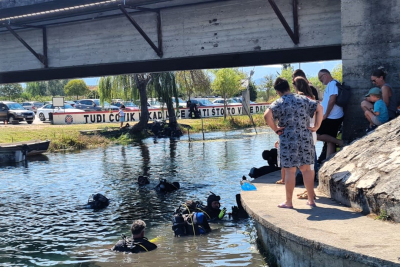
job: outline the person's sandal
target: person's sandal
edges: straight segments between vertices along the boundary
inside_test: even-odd
[[[308,199],[308,194],[309,193],[305,192],[304,193],[297,196],[298,199]]]
[[[275,183],[278,184],[285,184],[284,180],[283,182],[282,180],[283,179],[279,180]]]
[[[306,190],[304,193],[300,194],[297,195],[297,198],[300,199],[308,199],[308,194]],[[316,196],[314,196],[314,199],[316,199]]]
[[[302,193],[297,194],[297,196],[299,196],[307,193],[307,190]]]

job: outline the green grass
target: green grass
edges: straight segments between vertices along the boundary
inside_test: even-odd
[[[145,138],[147,136],[138,136],[132,137],[127,134],[123,135],[118,138],[109,138],[99,135],[81,135],[80,130],[94,130],[101,129],[106,130],[112,128],[118,129],[119,125],[107,123],[103,124],[85,124],[63,125],[53,125],[46,123],[42,124],[35,124],[29,125],[25,124],[13,125],[7,125],[0,128],[0,143],[8,143],[33,140],[51,140],[49,151],[52,152],[63,150],[76,150],[89,148],[102,147],[116,143],[125,144],[131,142],[135,139]],[[207,118],[203,119],[204,132],[217,131],[222,131],[252,127],[254,127],[247,116],[228,117],[225,121],[222,117],[212,118]],[[202,119],[185,119],[183,120],[178,120],[178,123],[189,125],[193,128],[189,132],[202,132]],[[262,114],[257,114],[252,116],[256,126],[266,126]],[[183,128],[184,133],[187,133],[187,129]]]
[[[390,216],[388,215],[386,210],[384,206],[380,209],[380,214],[375,218],[378,220],[386,221],[390,220]]]

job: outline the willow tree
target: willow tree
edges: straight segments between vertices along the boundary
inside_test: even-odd
[[[98,91],[100,98],[100,102],[102,106],[104,103],[104,101],[108,101],[110,104],[112,101],[112,88],[113,90],[112,77],[110,76],[106,76],[108,77],[101,77],[99,81],[99,87]]]
[[[134,74],[133,77],[136,86],[139,92],[140,102],[141,113],[140,115],[139,122],[133,126],[130,130],[130,133],[133,134],[141,132],[146,129],[147,129],[147,126],[149,118],[148,105],[147,107],[148,102],[147,95],[147,86],[152,77],[152,75],[147,73],[144,73],[140,74]]]
[[[169,126],[173,129],[177,129],[177,120],[173,104],[172,96],[175,98],[176,109],[179,109],[178,95],[178,91],[177,89],[175,76],[173,72],[164,72],[162,73],[153,73],[152,78],[150,83],[153,88],[156,95],[161,103],[166,103],[169,119]]]
[[[187,70],[183,71],[176,71],[176,81],[180,89],[187,94],[189,100],[193,93],[205,94],[209,94],[211,92],[210,79],[206,72],[202,70]]]

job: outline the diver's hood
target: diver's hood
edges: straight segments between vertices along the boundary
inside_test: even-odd
[[[220,201],[221,198],[219,198],[221,197],[214,194],[211,194],[207,199],[207,207],[212,208],[212,202],[215,201]]]

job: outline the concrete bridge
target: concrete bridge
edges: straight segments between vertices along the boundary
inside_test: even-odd
[[[327,0],[197,0],[8,0],[0,2],[0,83],[6,83],[144,72],[191,69],[244,66],[339,59],[343,60],[344,80],[355,89],[345,122],[345,138],[353,138],[361,133],[363,116],[358,107],[363,94],[371,85],[370,74],[374,68],[383,65],[388,68],[390,73],[389,82],[396,86],[400,85],[398,74],[399,68],[399,17],[400,5],[397,0],[379,1]]]

